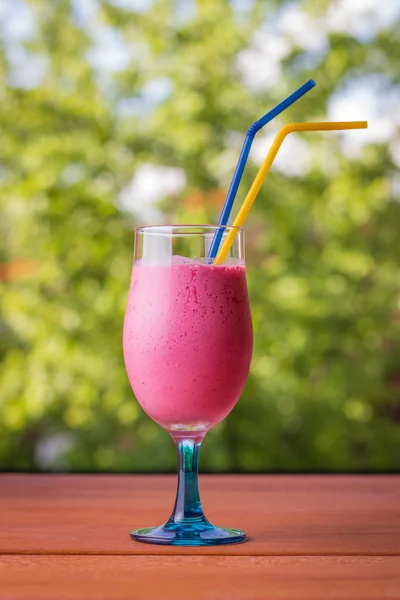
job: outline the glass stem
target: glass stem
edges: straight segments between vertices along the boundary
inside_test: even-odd
[[[175,431],[172,435],[177,451],[179,468],[177,492],[174,510],[169,521],[177,523],[196,520],[205,520],[199,494],[198,481],[198,463],[200,446],[204,436],[197,435],[193,437],[180,433],[176,435]]]

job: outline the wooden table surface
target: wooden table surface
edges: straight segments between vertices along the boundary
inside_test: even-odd
[[[400,598],[400,476],[200,476],[201,494],[207,517],[216,524],[241,528],[247,532],[249,540],[243,544],[221,547],[185,548],[140,544],[130,540],[129,533],[133,528],[161,524],[168,517],[172,507],[176,482],[174,476],[71,475],[4,475],[0,476],[0,600],[133,599],[185,598],[196,599],[309,599],[314,598],[379,599]]]

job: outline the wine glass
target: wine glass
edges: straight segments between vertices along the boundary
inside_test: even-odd
[[[203,514],[198,487],[198,462],[200,445],[208,430],[226,417],[238,401],[246,381],[251,360],[253,336],[244,262],[244,231],[237,227],[235,239],[224,265],[210,264],[206,258],[214,235],[220,228],[216,226],[183,225],[179,226],[149,226],[136,228],[134,260],[130,289],[124,323],[123,342],[125,364],[131,386],[138,401],[149,417],[169,431],[176,446],[179,464],[178,486],[174,509],[171,516],[163,526],[138,529],[130,534],[132,538],[144,542],[185,546],[215,545],[242,542],[246,534],[240,530],[214,527]],[[223,240],[232,228],[224,227]]]

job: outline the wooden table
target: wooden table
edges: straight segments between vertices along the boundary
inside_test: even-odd
[[[175,490],[175,476],[45,475],[0,475],[0,600],[129,599],[244,599],[379,599],[400,598],[400,476],[201,476],[200,483],[203,503],[209,518],[218,525],[242,528],[248,533],[249,541],[243,544],[222,547],[184,548],[140,544],[130,540],[129,531],[135,527],[160,524],[169,516]]]

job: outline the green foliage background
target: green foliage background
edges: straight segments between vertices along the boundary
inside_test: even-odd
[[[216,222],[247,126],[307,79],[315,77],[318,87],[284,114],[284,120],[326,120],[329,99],[350,80],[371,76],[371,86],[380,85],[382,98],[399,93],[400,27],[399,21],[362,39],[343,32],[326,33],[326,50],[315,52],[288,38],[291,50],[283,57],[281,78],[272,88],[255,90],[244,84],[237,57],[252,44],[253,34],[273,22],[284,3],[249,1],[246,11],[227,0],[199,0],[195,3],[157,0],[136,11],[104,0],[88,4],[99,6],[87,20],[68,0],[34,0],[26,2],[37,25],[36,31],[19,45],[27,58],[39,57],[46,65],[41,81],[29,86],[15,80],[11,43],[3,31],[0,53],[0,256],[1,266],[0,349],[0,468],[10,470],[42,469],[135,471],[175,469],[175,455],[168,434],[152,423],[135,402],[126,377],[121,348],[121,331],[131,269],[134,219],[117,201],[136,169],[145,163],[182,168],[188,180],[184,191],[161,199],[165,222]],[[400,127],[394,123],[391,142],[365,144],[360,155],[350,158],[343,155],[340,134],[304,134],[313,159],[306,173],[294,176],[274,169],[267,180],[247,223],[248,280],[255,330],[255,350],[251,373],[243,397],[231,415],[206,437],[202,459],[203,470],[273,471],[375,471],[399,469],[400,371],[400,289],[399,196],[391,182],[397,177],[390,144],[399,143]],[[102,52],[107,53],[107,34],[130,46],[130,60],[118,70],[97,68],[91,59],[94,26],[103,32]],[[293,3],[318,23],[324,18],[332,2],[305,0]],[[241,200],[257,171],[257,164],[249,162],[237,200]],[[159,80],[169,83],[170,91],[160,102],[148,93]],[[270,134],[278,130],[276,121],[269,126]]]

